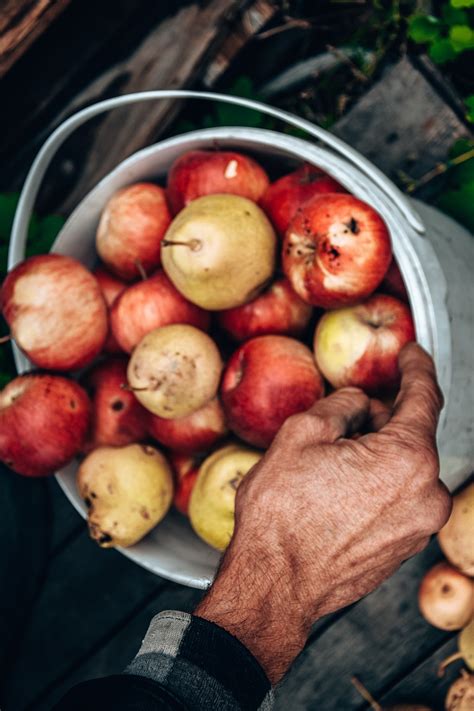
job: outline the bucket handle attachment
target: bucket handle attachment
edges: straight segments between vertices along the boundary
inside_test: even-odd
[[[37,155],[26,178],[18,203],[12,228],[8,265],[8,269],[13,268],[24,256],[29,222],[39,188],[42,180],[51,160],[59,147],[76,128],[97,115],[115,108],[146,101],[161,99],[200,99],[210,101],[217,101],[254,110],[282,121],[306,132],[311,136],[321,141],[349,161],[376,184],[398,209],[414,230],[421,235],[425,232],[423,223],[404,195],[378,168],[343,141],[321,128],[290,113],[254,100],[216,93],[182,90],[157,90],[123,95],[95,103],[74,114],[56,128],[43,145]]]

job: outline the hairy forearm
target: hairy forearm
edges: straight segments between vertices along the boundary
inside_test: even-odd
[[[280,680],[305,643],[311,622],[305,615],[294,590],[294,576],[289,563],[283,556],[276,555],[264,545],[254,541],[249,543],[236,536],[224,557],[216,580],[207,595],[197,608],[194,614],[219,625],[236,637],[244,644],[261,664],[272,684]]]

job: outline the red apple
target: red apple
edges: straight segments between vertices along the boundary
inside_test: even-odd
[[[402,275],[395,260],[393,258],[380,286],[380,291],[391,295],[407,303],[409,301],[407,292]]]
[[[269,335],[252,339],[241,346],[230,359],[223,377],[221,391],[226,418],[231,430],[245,441],[259,447],[268,447],[282,424],[289,416],[307,409],[318,399],[324,396],[324,385],[322,377],[316,367],[311,351],[299,341],[286,337]]]
[[[114,337],[110,327],[110,308],[116,298],[127,286],[126,282],[120,280],[103,267],[100,266],[95,268],[92,272],[98,282],[101,289],[108,308],[109,316],[109,329],[107,339],[103,347],[104,352],[111,354],[120,353],[122,350]]]
[[[82,449],[88,428],[90,417],[90,402],[83,388],[75,382],[62,377],[42,374],[29,374],[15,378],[0,393],[0,460],[22,475],[37,477],[51,474],[65,465]]]
[[[278,233],[282,236],[286,233],[291,221],[300,207],[307,201],[317,195],[331,193],[347,193],[346,189],[336,181],[318,168],[306,163],[293,172],[282,177],[270,185],[260,200],[260,204],[272,222]]]
[[[283,268],[293,287],[300,297],[309,303],[326,308],[334,308],[355,303],[370,295],[381,282],[388,268],[392,256],[389,232],[383,220],[372,207],[349,194],[330,194],[317,196],[309,201],[298,211],[285,236],[283,248]]]
[[[188,516],[189,500],[197,478],[202,461],[202,457],[189,455],[178,453],[171,453],[170,460],[176,474],[174,496],[173,502],[176,509],[185,516]]]
[[[140,404],[133,393],[123,387],[127,382],[127,358],[116,357],[107,359],[98,364],[86,375],[84,382],[92,400],[92,421],[88,441],[85,447],[87,451],[99,446],[123,446],[141,441],[147,438],[148,413]]]
[[[124,351],[131,352],[134,348],[145,335],[156,328],[173,324],[190,324],[204,331],[209,328],[210,317],[208,313],[185,299],[161,269],[151,277],[127,288],[115,301],[111,310],[111,328],[114,336],[119,345]]]
[[[167,419],[150,414],[149,425],[149,434],[170,449],[182,452],[202,452],[209,448],[228,432],[223,410],[218,398],[216,397],[199,409],[187,416],[175,419]]]
[[[13,338],[34,364],[45,369],[66,371],[83,367],[91,363],[102,349],[106,339],[108,327],[106,304],[97,280],[81,263],[72,258],[56,254],[48,254],[31,257],[17,266],[7,275],[0,292],[0,303],[3,314],[10,327]]]
[[[219,325],[236,340],[241,341],[261,335],[276,334],[298,336],[304,331],[310,320],[313,309],[296,294],[287,279],[279,279],[252,301],[238,307],[220,312],[218,317]]]
[[[168,174],[167,194],[172,211],[175,215],[192,200],[207,195],[229,193],[243,197],[258,202],[269,185],[268,176],[261,166],[253,159],[239,153],[227,151],[211,151],[198,150],[185,153],[174,162]]]
[[[121,278],[130,281],[142,275],[143,271],[150,273],[160,265],[160,243],[171,221],[171,216],[167,203],[164,189],[151,183],[136,183],[115,193],[105,206],[98,227],[96,239],[96,246],[98,254],[110,270]]]
[[[370,394],[379,394],[389,391],[398,386],[399,382],[398,356],[401,349],[407,342],[415,340],[415,330],[410,311],[407,305],[391,296],[376,294],[364,302],[352,307],[348,307],[326,312],[319,322],[315,333],[314,346],[316,361],[322,373],[335,388],[350,386],[360,387]]]

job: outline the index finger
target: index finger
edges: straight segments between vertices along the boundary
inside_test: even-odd
[[[395,401],[393,415],[387,424],[382,428],[384,432],[395,431],[402,428],[404,432],[410,431],[432,442],[435,437],[440,412],[443,406],[443,397],[437,382],[435,367],[432,359],[425,350],[415,343],[409,343],[402,350],[399,357],[399,365],[401,373],[401,384],[399,393]]]

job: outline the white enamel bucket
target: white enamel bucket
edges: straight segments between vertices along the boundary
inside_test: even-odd
[[[417,339],[434,357],[445,400],[438,436],[442,477],[451,490],[457,487],[472,470],[474,461],[472,441],[474,392],[473,377],[474,329],[473,303],[474,240],[467,230],[433,208],[406,198],[384,174],[356,151],[326,131],[290,114],[254,101],[224,95],[185,91],[152,91],[116,97],[93,105],[72,116],[54,131],[36,157],[24,184],[13,225],[9,256],[9,270],[24,258],[28,224],[40,184],[51,159],[62,142],[81,124],[100,113],[136,102],[175,98],[221,101],[257,110],[306,131],[316,142],[312,143],[283,133],[261,129],[237,127],[203,129],[161,141],[136,153],[121,163],[86,196],[69,217],[53,246],[53,252],[74,256],[90,268],[96,261],[95,234],[100,214],[107,200],[118,189],[135,181],[163,179],[171,163],[185,151],[216,146],[248,152],[263,159],[278,159],[289,165],[307,161],[321,167],[358,197],[369,203],[382,215],[389,227],[395,255],[404,278],[415,320]],[[144,567],[168,579],[198,588],[205,588],[213,579],[220,556],[196,537],[183,517],[172,512],[143,541],[121,552]],[[75,481],[76,463],[72,463],[56,474],[60,486],[76,509],[85,517],[86,509],[76,490]],[[24,372],[32,365],[14,344],[14,354],[18,372]],[[396,472],[387,472],[387,477],[396,476]]]

